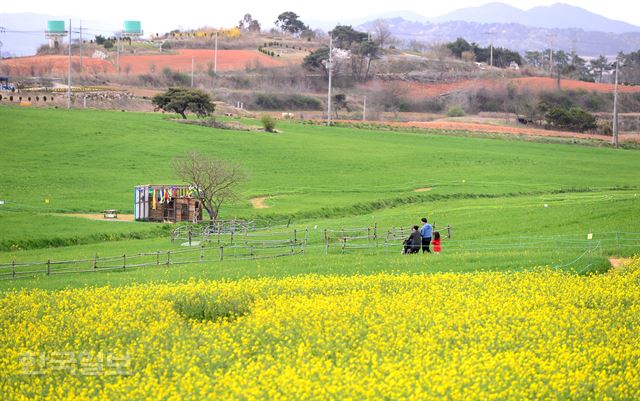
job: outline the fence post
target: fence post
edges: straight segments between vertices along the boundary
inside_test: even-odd
[[[328,237],[327,236],[327,230],[325,227],[324,232],[324,239],[326,243]]]
[[[327,241],[325,241],[325,255],[328,255],[329,247],[329,242]]]
[[[189,226],[188,235],[188,241],[190,247],[192,244],[192,226]]]
[[[98,256],[97,252],[94,256],[94,260],[93,265],[94,270],[97,269],[97,262]]]
[[[374,240],[378,241],[377,240],[377,223],[374,223]]]
[[[297,229],[294,229],[294,233],[293,231],[294,237],[294,242],[297,242]]]
[[[293,255],[294,253],[294,242],[292,241],[290,241],[290,254]]]
[[[204,245],[201,245],[200,256],[200,261],[203,262],[205,257],[204,252]]]
[[[343,242],[342,247],[342,252],[344,255],[346,244],[347,238],[343,236],[342,241]]]
[[[309,229],[307,224],[305,232],[305,245],[308,241],[309,235]]]
[[[449,224],[447,227],[448,237],[448,239],[451,239],[451,227]]]
[[[369,238],[367,238],[369,242],[371,239],[371,228],[369,227],[367,227],[367,236]]]
[[[47,275],[50,275],[50,265],[51,263],[50,258],[47,262]]]
[[[233,245],[234,236],[234,232],[235,231],[231,230],[230,235],[230,244]]]
[[[14,279],[16,275],[15,266],[16,263],[14,259],[12,262],[12,276]]]
[[[220,261],[223,261],[224,257],[224,246],[220,246]]]
[[[160,252],[158,249],[156,253],[157,257],[157,265],[159,265],[159,260]]]
[[[170,260],[170,253],[172,252],[168,251],[167,252],[167,258],[166,265],[170,265],[171,261]]]
[[[250,257],[253,258],[254,256],[254,247],[252,244],[250,247]]]
[[[127,269],[126,268],[126,254],[123,254],[123,270]]]

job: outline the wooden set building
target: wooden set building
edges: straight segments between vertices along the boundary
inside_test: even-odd
[[[200,200],[194,196],[193,188],[185,185],[153,185],[149,184],[136,186],[134,190],[134,217],[136,221],[173,222],[189,221],[195,223],[202,221],[202,206]]]

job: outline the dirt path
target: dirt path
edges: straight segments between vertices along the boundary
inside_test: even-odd
[[[271,207],[264,202],[269,198],[267,197],[255,197],[250,200],[252,205],[255,209],[264,209],[269,208]]]
[[[430,187],[425,187],[423,188],[418,188],[413,191],[416,192],[421,193],[430,191],[433,189]]]
[[[65,213],[63,214],[58,214],[56,215],[63,216],[78,217],[87,219],[103,221],[127,222],[134,222],[134,214],[118,214],[118,219],[105,219],[103,214],[93,214],[71,213]]]
[[[515,127],[513,126],[453,121],[446,121],[438,120],[436,121],[423,121],[401,122],[379,121],[369,121],[370,124],[378,124],[386,126],[417,128],[450,131],[463,131],[493,134],[500,134],[519,135],[535,137],[547,137],[570,138],[589,140],[597,140],[605,142],[610,142],[612,137],[604,135],[548,130],[541,128]],[[628,134],[619,136],[621,142],[640,142],[640,135]],[[340,122],[353,123],[361,123],[361,121],[351,120],[340,120]]]
[[[625,267],[627,264],[631,262],[631,258],[623,258],[611,257],[608,259],[611,265],[611,269],[609,271],[610,274],[615,274]]]

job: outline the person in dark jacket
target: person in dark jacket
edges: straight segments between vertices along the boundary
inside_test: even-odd
[[[403,243],[404,247],[403,252],[405,254],[412,254],[419,253],[421,247],[422,241],[422,237],[419,230],[419,228],[417,225],[412,227],[412,231],[410,235]]]

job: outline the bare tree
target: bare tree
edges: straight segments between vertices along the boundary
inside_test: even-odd
[[[452,53],[450,49],[446,46],[446,44],[439,43],[435,43],[430,46],[430,50],[431,56],[437,59],[438,61],[443,62],[448,58],[452,58]]]
[[[185,157],[173,159],[172,166],[184,182],[189,184],[194,187],[196,195],[209,215],[211,223],[218,219],[221,205],[226,201],[239,200],[239,195],[236,189],[239,184],[247,178],[237,165],[232,164],[207,156],[199,154],[196,152],[190,152]]]
[[[392,33],[388,25],[384,20],[378,19],[373,22],[374,37],[380,48],[384,48],[385,46],[390,44],[392,37]]]

